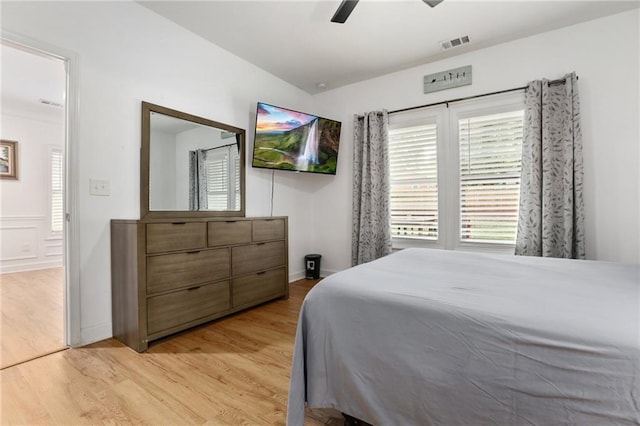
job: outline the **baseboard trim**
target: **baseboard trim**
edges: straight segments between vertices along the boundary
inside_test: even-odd
[[[289,276],[289,283],[291,283],[299,280],[303,278],[305,278],[305,271],[296,271],[298,272],[290,273]]]
[[[19,264],[11,265],[3,264],[0,267],[0,274],[11,273],[25,272],[37,270],[55,268],[63,266],[62,260],[49,260],[51,261],[38,262],[23,264]]]
[[[305,278],[305,271],[300,271],[292,274],[289,274],[289,282],[290,284],[301,279]],[[319,272],[321,273],[321,277],[326,277],[335,273],[339,271],[331,270],[327,270],[323,269]]]

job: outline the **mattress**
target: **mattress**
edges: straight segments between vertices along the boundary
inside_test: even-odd
[[[333,408],[375,425],[562,425],[640,424],[640,266],[604,262],[485,254],[426,249],[406,249],[383,258],[329,276],[313,288],[305,299],[298,320],[290,384],[287,425],[303,425],[305,408]]]

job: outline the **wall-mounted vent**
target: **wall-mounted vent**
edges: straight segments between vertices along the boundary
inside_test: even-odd
[[[466,44],[470,42],[469,36],[468,35],[457,38],[451,39],[452,40],[442,41],[440,42],[441,48],[442,50],[446,50]]]
[[[63,104],[49,100],[45,99],[38,99],[39,103],[56,107],[60,108],[63,107]]]

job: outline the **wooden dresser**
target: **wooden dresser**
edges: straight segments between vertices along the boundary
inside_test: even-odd
[[[242,218],[207,218],[128,220],[111,220],[112,325],[114,337],[139,352],[146,351],[149,342],[203,323],[279,297],[288,297],[288,225],[286,217]]]

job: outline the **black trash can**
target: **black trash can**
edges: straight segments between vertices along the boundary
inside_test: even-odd
[[[305,279],[320,279],[320,269],[321,255],[317,254],[310,254],[305,256]]]

